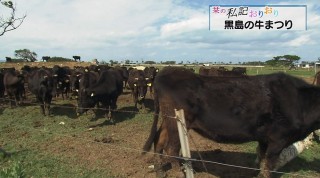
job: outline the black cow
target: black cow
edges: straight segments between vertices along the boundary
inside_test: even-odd
[[[54,81],[51,71],[50,71],[46,69],[40,69],[32,72],[31,72],[29,76],[28,85],[30,92],[34,94],[39,102],[40,102],[41,113],[44,115],[50,115],[50,105],[52,100],[52,96],[55,96],[56,92],[56,84]]]
[[[154,67],[146,67],[144,70],[145,75],[147,82],[147,84],[149,88],[150,94],[154,93],[153,92],[153,83],[158,71],[160,70]]]
[[[57,88],[56,87],[56,92],[57,96],[61,93],[63,99],[64,99],[66,95],[66,98],[68,98],[68,94],[70,91],[70,79],[71,71],[69,67],[61,67],[57,65],[55,65],[52,69],[53,75]]]
[[[78,68],[74,70],[73,70],[71,75],[70,78],[70,85],[71,95],[76,97],[77,99],[79,95],[80,83],[80,79],[83,73],[84,73],[84,69]],[[97,77],[95,78],[98,78],[98,75],[96,75]],[[94,82],[96,82],[95,80]]]
[[[245,67],[233,67],[231,71],[238,73],[240,75],[247,75],[247,71]]]
[[[108,114],[108,118],[111,119],[111,111],[117,108],[116,102],[118,97],[122,92],[123,88],[122,87],[122,81],[119,72],[112,70],[105,70],[107,71],[103,71],[99,77],[98,81],[94,84],[90,86],[89,83],[90,82],[88,77],[85,77],[81,78],[80,85],[82,84],[88,86],[88,87],[80,87],[79,99],[78,104],[78,109],[77,111],[78,115],[83,113],[87,111],[89,108],[93,108],[99,102],[109,111]]]
[[[4,97],[5,89],[3,81],[4,77],[3,73],[1,71],[0,74],[0,98],[3,98]]]
[[[81,57],[79,56],[73,56],[73,58],[76,62],[78,60],[80,62]]]
[[[12,58],[10,57],[4,57],[6,58],[6,62],[9,62],[7,63],[12,62]]]
[[[3,81],[5,89],[6,92],[10,100],[10,105],[12,108],[13,104],[13,98],[16,106],[18,106],[18,104],[20,104],[22,100],[25,95],[24,82],[24,76],[21,74],[19,74],[15,71],[10,71],[7,71],[4,75]]]
[[[42,58],[43,62],[48,62],[48,61],[50,58],[50,56],[43,56]]]
[[[267,170],[275,170],[278,168],[276,164],[278,157],[282,150],[295,142],[303,139],[313,131],[320,128],[320,88],[311,85],[300,79],[281,73],[250,77],[207,77],[194,74],[186,69],[176,68],[165,68],[157,76],[154,83],[155,111],[154,120],[150,135],[144,146],[144,151],[149,151],[153,142],[156,154],[165,151],[168,155],[175,156],[179,156],[180,144],[177,129],[174,109],[184,109],[187,128],[194,130],[203,136],[221,142],[235,142],[258,141],[259,145],[257,150],[260,161],[260,169],[265,171],[260,171],[260,176],[270,177],[271,173]],[[162,123],[158,131],[157,128],[158,117],[159,111],[162,115]]]
[[[126,67],[121,67],[117,66],[113,68],[117,70],[120,72],[120,73],[122,77],[123,81],[123,88],[125,88],[126,87],[129,76],[129,73]]]
[[[147,81],[145,76],[144,71],[135,69],[131,69],[129,74],[128,85],[131,90],[135,105],[136,109],[138,103],[140,104],[140,108],[145,107],[144,101],[145,103],[145,98],[147,91]]]

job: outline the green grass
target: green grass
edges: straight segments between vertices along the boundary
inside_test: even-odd
[[[112,126],[110,122],[105,120],[103,111],[98,111],[96,120],[92,120],[93,111],[91,111],[77,118],[74,108],[60,108],[57,106],[52,106],[54,116],[41,116],[38,104],[28,104],[28,105],[11,109],[6,107],[1,107],[0,112],[0,128],[1,132],[0,139],[0,144],[3,149],[12,154],[10,157],[3,158],[0,154],[0,167],[1,175],[13,174],[19,176],[18,170],[23,170],[20,177],[66,177],[70,178],[89,177],[125,177],[121,173],[112,171],[111,168],[106,167],[101,163],[106,160],[97,159],[90,162],[91,166],[87,166],[87,162],[68,154],[64,156],[64,145],[58,145],[55,143],[64,139],[68,140],[73,139],[90,146],[99,144],[94,140],[101,140],[107,136],[115,140],[114,146],[128,147],[132,146],[128,142],[121,143],[122,137],[121,133],[117,134],[117,129],[106,133],[106,128]],[[127,132],[135,133],[137,128],[141,130],[145,128],[147,133],[153,117],[152,114],[124,113],[119,112],[114,114],[117,125],[124,125],[120,127],[127,127]],[[76,103],[68,100],[64,101],[58,101],[54,101],[57,105],[64,106],[71,103]],[[132,107],[127,107],[127,103],[119,103],[119,108],[132,110]],[[91,127],[95,131],[88,131]],[[141,149],[140,144],[137,149]],[[1,178],[8,176],[0,176]]]

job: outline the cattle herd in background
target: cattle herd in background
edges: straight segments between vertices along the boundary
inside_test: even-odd
[[[2,68],[0,74],[0,98],[5,98],[5,93],[10,102],[11,107],[19,105],[26,97],[26,91],[32,93],[40,104],[41,112],[44,115],[50,115],[50,105],[53,97],[62,97],[62,99],[71,98],[76,98],[78,103],[77,110],[77,114],[81,114],[91,108],[93,108],[100,102],[107,112],[106,116],[111,119],[111,111],[117,109],[117,99],[123,92],[123,87],[131,90],[134,106],[138,109],[145,108],[145,98],[148,88],[152,98],[153,94],[153,82],[159,70],[159,69],[152,66],[150,67],[139,66],[135,67],[111,67],[107,65],[93,65],[86,67],[75,66],[72,70],[69,66],[60,66],[56,65],[52,68],[42,67],[35,67],[25,66],[20,69],[10,68]],[[246,76],[246,68],[237,67],[229,71],[222,67],[218,68],[209,68],[201,67],[199,71],[199,75],[212,76]],[[193,72],[195,69],[188,69]]]
[[[81,114],[91,108],[93,108],[99,103],[101,103],[103,108],[107,111],[106,116],[111,119],[111,111],[117,109],[117,98],[123,93],[123,89],[126,88],[130,89],[133,96],[135,107],[139,103],[139,108],[144,107],[144,99],[149,87],[152,94],[152,85],[158,69],[154,67],[148,67],[138,68],[132,67],[128,68],[119,66],[115,67],[111,67],[106,65],[93,65],[86,67],[77,66],[72,69],[66,66],[61,67],[56,65],[52,68],[42,67],[40,68],[36,67],[24,66],[20,70],[13,68],[2,68],[0,74],[0,98],[5,98],[5,93],[10,102],[11,107],[19,105],[26,97],[26,90],[33,94],[40,104],[41,112],[44,115],[55,114],[50,112],[50,105],[53,97],[62,97],[62,99],[71,98],[76,98],[78,103],[77,110],[77,114]]]

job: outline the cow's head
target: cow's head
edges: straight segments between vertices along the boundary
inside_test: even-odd
[[[70,79],[70,88],[73,96],[74,96],[78,97],[79,93],[81,77],[81,74],[75,74],[71,76]]]
[[[135,78],[134,87],[135,94],[136,93],[138,94],[138,98],[139,100],[144,99],[147,92],[147,82],[146,78],[145,78],[139,77],[141,78]]]
[[[96,103],[95,100],[95,96],[94,91],[90,91],[89,89],[83,89],[80,91],[79,92],[78,104],[77,113],[78,115],[82,114],[91,108],[93,108],[94,107]]]

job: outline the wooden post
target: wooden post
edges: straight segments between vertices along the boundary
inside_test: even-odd
[[[177,117],[177,124],[178,128],[179,136],[181,147],[182,154],[184,158],[191,158],[191,156],[188,139],[187,132],[186,124],[185,121],[184,112],[181,108],[181,110],[176,110],[175,108],[175,113]],[[184,165],[186,172],[186,178],[194,178],[192,166],[190,161],[185,160],[185,164]]]

